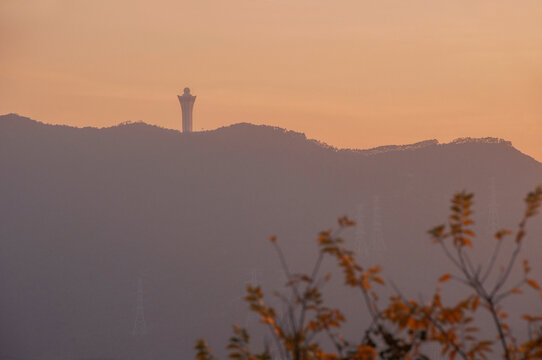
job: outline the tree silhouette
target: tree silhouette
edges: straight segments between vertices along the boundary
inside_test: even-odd
[[[450,359],[458,358],[471,360],[503,357],[507,360],[542,359],[542,316],[524,314],[520,317],[528,324],[528,338],[521,341],[514,336],[507,322],[508,316],[502,304],[503,299],[522,293],[522,288],[527,286],[542,293],[537,282],[530,277],[530,267],[527,259],[522,260],[523,274],[519,280],[511,281],[513,270],[519,263],[528,220],[537,214],[542,200],[542,187],[538,187],[525,198],[525,211],[515,232],[505,229],[496,232],[494,249],[487,265],[475,264],[470,253],[475,237],[472,216],[473,194],[462,192],[455,194],[451,201],[451,213],[446,224],[438,226],[429,231],[432,240],[452,263],[454,274],[446,273],[440,276],[439,285],[428,302],[406,298],[394,284],[390,284],[393,293],[383,305],[376,288],[388,286],[381,276],[382,268],[377,266],[366,269],[356,262],[353,252],[344,247],[341,232],[356,224],[347,217],[339,218],[337,230],[322,231],[317,240],[319,251],[314,267],[307,273],[292,273],[274,236],[270,238],[288,280],[284,292],[275,292],[275,296],[286,305],[287,312],[280,318],[274,308],[266,304],[261,287],[248,285],[245,300],[270,331],[276,352],[272,352],[268,343],[262,351],[255,353],[250,350],[250,337],[246,329],[236,325],[228,346],[229,358],[249,360],[278,358],[291,360],[318,359],[384,359],[388,360],[409,359],[430,359],[424,352],[423,345],[433,344],[438,346],[442,355]],[[358,290],[370,316],[370,322],[360,326],[361,340],[356,342],[347,341],[341,333],[341,325],[346,319],[339,309],[326,306],[322,297],[322,286],[330,280],[331,274],[321,275],[321,263],[326,256],[334,259],[341,270],[345,285]],[[456,302],[445,301],[440,289],[449,281],[458,281],[469,290],[468,296]],[[494,336],[483,336],[476,325],[479,309],[483,309],[494,325]],[[496,274],[496,268],[503,242],[511,238],[514,248]],[[205,341],[199,339],[196,346],[198,360],[214,359]],[[326,351],[318,341],[320,335],[326,336],[334,346]]]

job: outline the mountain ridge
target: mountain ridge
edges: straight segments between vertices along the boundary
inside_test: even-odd
[[[414,150],[434,146],[440,146],[472,144],[496,144],[510,147],[524,155],[538,162],[538,161],[531,156],[520,151],[513,146],[512,142],[501,138],[489,137],[476,138],[470,137],[465,137],[457,138],[449,142],[442,143],[435,139],[422,140],[414,143],[397,145],[383,145],[365,149],[355,148],[341,148],[330,145],[320,140],[307,138],[304,133],[298,132],[275,126],[268,125],[254,124],[247,122],[242,122],[220,127],[216,129],[195,132],[188,134],[184,134],[178,130],[166,128],[141,121],[135,122],[128,121],[120,123],[116,125],[105,127],[78,127],[69,125],[57,124],[49,124],[27,117],[14,113],[8,113],[10,114],[0,115],[0,128],[8,123],[13,127],[18,125],[35,126],[42,126],[59,129],[88,131],[97,133],[101,132],[105,133],[112,132],[151,131],[170,135],[187,136],[223,135],[232,132],[244,132],[248,135],[255,135],[263,133],[278,135],[284,135],[316,145],[328,150],[338,152],[351,152],[366,155],[372,155],[395,151]]]
[[[60,126],[36,126],[35,120],[0,117],[0,267],[0,357],[12,356],[39,360],[100,358],[142,360],[159,356],[165,360],[180,359],[192,353],[195,338],[205,336],[217,354],[221,356],[233,323],[247,324],[257,340],[262,335],[240,298],[254,273],[267,294],[283,285],[279,264],[266,238],[275,234],[295,271],[307,269],[312,264],[317,232],[333,225],[338,217],[347,214],[359,225],[343,234],[348,248],[355,250],[363,266],[382,265],[386,273],[410,295],[423,294],[448,267],[435,248],[428,246],[427,230],[447,220],[449,200],[453,193],[464,189],[475,193],[476,247],[483,245],[472,260],[485,259],[483,249],[493,244],[492,224],[513,229],[523,209],[522,197],[542,181],[542,165],[505,142],[468,140],[443,145],[430,141],[403,151],[376,151],[368,156],[361,151],[328,149],[298,133],[242,123],[210,132],[185,134],[149,125],[129,124],[103,129]],[[331,284],[326,296],[343,308],[348,318],[363,319],[358,300],[338,283]],[[144,282],[148,333],[145,337],[133,336],[133,310],[139,277]],[[542,246],[529,235],[524,247],[526,255],[541,253]],[[515,312],[539,303],[536,297],[514,305]],[[542,278],[542,262],[532,261],[533,278]],[[528,228],[529,233],[542,233],[540,220]]]

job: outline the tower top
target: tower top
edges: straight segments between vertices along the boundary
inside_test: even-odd
[[[186,87],[183,92],[185,95],[191,95],[190,92],[190,88]]]

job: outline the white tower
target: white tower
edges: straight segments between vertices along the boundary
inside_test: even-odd
[[[181,106],[182,112],[182,132],[192,132],[193,122],[192,116],[194,103],[196,98],[197,97],[190,94],[190,90],[188,87],[184,89],[183,95],[177,95]]]

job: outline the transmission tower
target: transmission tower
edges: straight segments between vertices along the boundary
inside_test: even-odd
[[[356,250],[360,258],[364,261],[368,259],[370,250],[367,245],[365,229],[365,217],[363,204],[360,202],[357,209],[356,226],[355,234],[356,246]]]
[[[138,283],[136,299],[136,308],[134,324],[133,331],[133,336],[139,336],[146,335],[147,331],[146,327],[146,323],[144,313],[144,305],[143,290],[143,286],[142,279],[138,279]]]
[[[259,275],[262,271],[259,270],[255,268],[254,268],[250,270],[250,279],[249,279],[244,283],[248,286],[254,287],[259,285]],[[245,322],[244,324],[245,328],[248,328],[252,318],[254,317],[252,311],[248,311],[246,314],[245,318]]]
[[[259,282],[258,281],[258,275],[261,271],[257,269],[253,268],[250,272],[250,279],[246,281],[245,282],[246,285],[255,286],[257,286]]]
[[[382,212],[381,208],[380,199],[378,195],[373,196],[373,226],[372,247],[372,251],[374,256],[381,256],[386,249],[386,244],[385,246],[382,224]]]
[[[497,194],[495,181],[495,177],[491,177],[490,182],[490,194],[488,210],[488,229],[491,236],[493,236],[498,230],[499,217],[498,216],[498,209]]]

